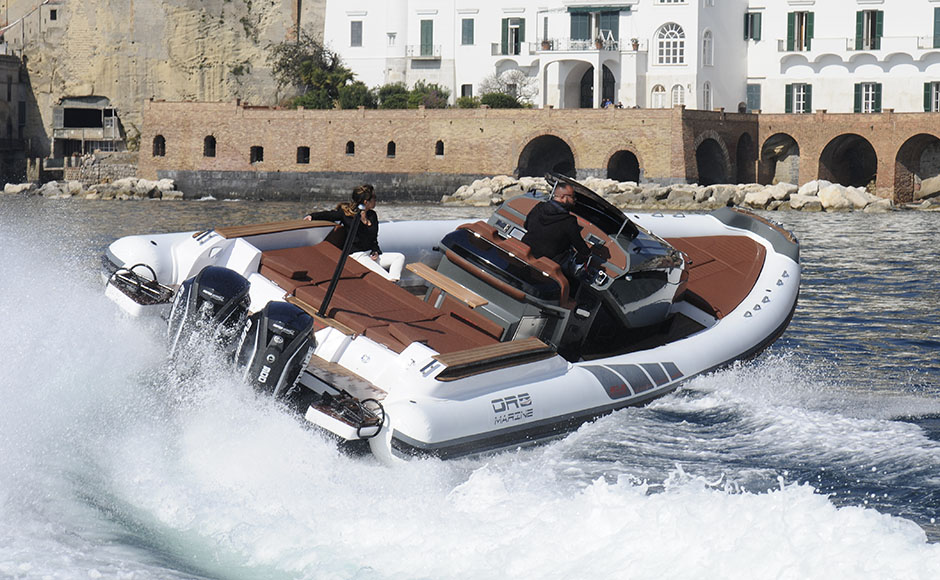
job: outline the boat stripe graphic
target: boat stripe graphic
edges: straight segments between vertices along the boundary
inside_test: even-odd
[[[652,363],[597,366],[591,365],[581,367],[593,374],[605,389],[610,399],[620,399],[651,390],[654,386],[658,387],[679,379],[685,376],[672,361],[664,363]]]
[[[669,380],[661,365],[657,363],[646,363],[640,365],[647,373],[650,377],[655,382],[656,386],[660,386],[670,381]]]
[[[617,399],[626,397],[635,394],[630,388],[623,378],[619,376],[606,367],[600,366],[584,366],[583,368],[593,374],[606,390],[611,399]]]
[[[676,380],[683,377],[683,374],[674,363],[670,362],[663,362],[662,365],[670,379],[671,380]]]
[[[631,364],[625,365],[609,365],[610,368],[625,378],[633,389],[634,393],[639,393],[651,389],[653,386],[652,382],[639,366]]]

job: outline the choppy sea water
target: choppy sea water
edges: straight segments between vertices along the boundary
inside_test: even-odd
[[[0,197],[0,355],[4,370],[0,378],[0,577],[21,578],[705,578],[937,578],[940,574],[940,317],[934,304],[940,288],[935,271],[940,214],[767,214],[795,232],[802,242],[803,282],[800,305],[786,334],[757,360],[692,381],[676,393],[641,409],[624,410],[585,426],[565,439],[535,448],[458,461],[418,460],[390,467],[368,458],[350,458],[267,399],[258,398],[220,365],[181,378],[168,370],[159,329],[127,320],[104,298],[97,268],[104,245],[122,235],[293,218],[314,208],[295,203],[193,202],[96,202]],[[382,219],[486,216],[488,209],[380,205]]]

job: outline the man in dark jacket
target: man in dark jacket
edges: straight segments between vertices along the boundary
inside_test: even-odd
[[[582,263],[588,258],[591,250],[581,236],[581,230],[576,217],[568,212],[575,204],[574,190],[571,184],[560,182],[556,185],[551,200],[539,203],[529,213],[525,222],[526,233],[521,241],[529,246],[534,257],[548,257],[565,268],[565,262],[570,260],[569,252],[573,249],[576,255],[574,262]]]

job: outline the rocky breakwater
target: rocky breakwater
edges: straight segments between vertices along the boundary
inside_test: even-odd
[[[777,211],[791,210],[808,211],[852,211],[881,212],[903,209],[940,210],[940,186],[930,194],[932,187],[922,187],[914,203],[897,206],[891,200],[872,195],[863,188],[842,186],[823,180],[815,180],[798,187],[794,184],[780,183],[774,185],[746,184],[723,184],[704,186],[693,184],[661,185],[650,183],[620,182],[608,179],[588,178],[581,182],[620,209],[641,210],[705,211],[727,206],[740,206],[758,210]],[[544,178],[523,177],[518,179],[504,175],[481,179],[460,187],[454,194],[442,196],[442,204],[481,206],[497,205],[508,199],[531,190],[551,191]]]
[[[183,192],[177,190],[174,181],[170,179],[163,179],[155,181],[130,177],[117,180],[113,182],[96,184],[85,187],[78,181],[53,181],[40,185],[34,183],[14,184],[6,184],[3,189],[3,194],[16,195],[40,195],[44,197],[57,199],[66,198],[73,198],[97,200],[131,200],[150,199],[173,200],[183,199]]]

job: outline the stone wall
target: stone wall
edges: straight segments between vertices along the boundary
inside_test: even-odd
[[[269,45],[293,37],[297,25],[322,38],[325,0],[80,0],[43,5],[4,34],[12,53],[24,56],[35,101],[30,107],[28,131],[32,158],[49,155],[53,108],[62,97],[106,96],[117,109],[127,136],[133,140],[142,126],[141,107],[149,98],[200,101],[227,101],[241,98],[243,102],[259,105],[275,105],[280,97],[266,62]],[[39,5],[39,0],[8,0],[7,16],[12,23]]]
[[[187,193],[194,183],[200,190],[217,192],[237,186],[255,196],[302,190],[314,174],[323,191],[348,190],[350,184],[367,178],[381,180],[405,198],[414,195],[410,188],[436,184],[435,195],[480,176],[516,173],[524,147],[535,139],[547,135],[558,137],[570,150],[579,176],[606,176],[609,159],[620,150],[635,154],[647,180],[671,182],[686,180],[688,155],[684,141],[693,139],[683,131],[682,109],[641,110],[500,110],[490,109],[314,111],[248,107],[237,103],[177,103],[152,101],[145,104],[139,176],[151,179],[170,176]],[[204,146],[207,135],[215,139],[215,157],[205,157]],[[309,148],[309,163],[297,163],[299,147]],[[264,161],[252,163],[252,147],[260,147]],[[162,143],[158,150],[165,155],[154,155],[154,141]],[[389,143],[394,143],[394,156],[388,155]],[[346,152],[352,142],[353,153]]]

